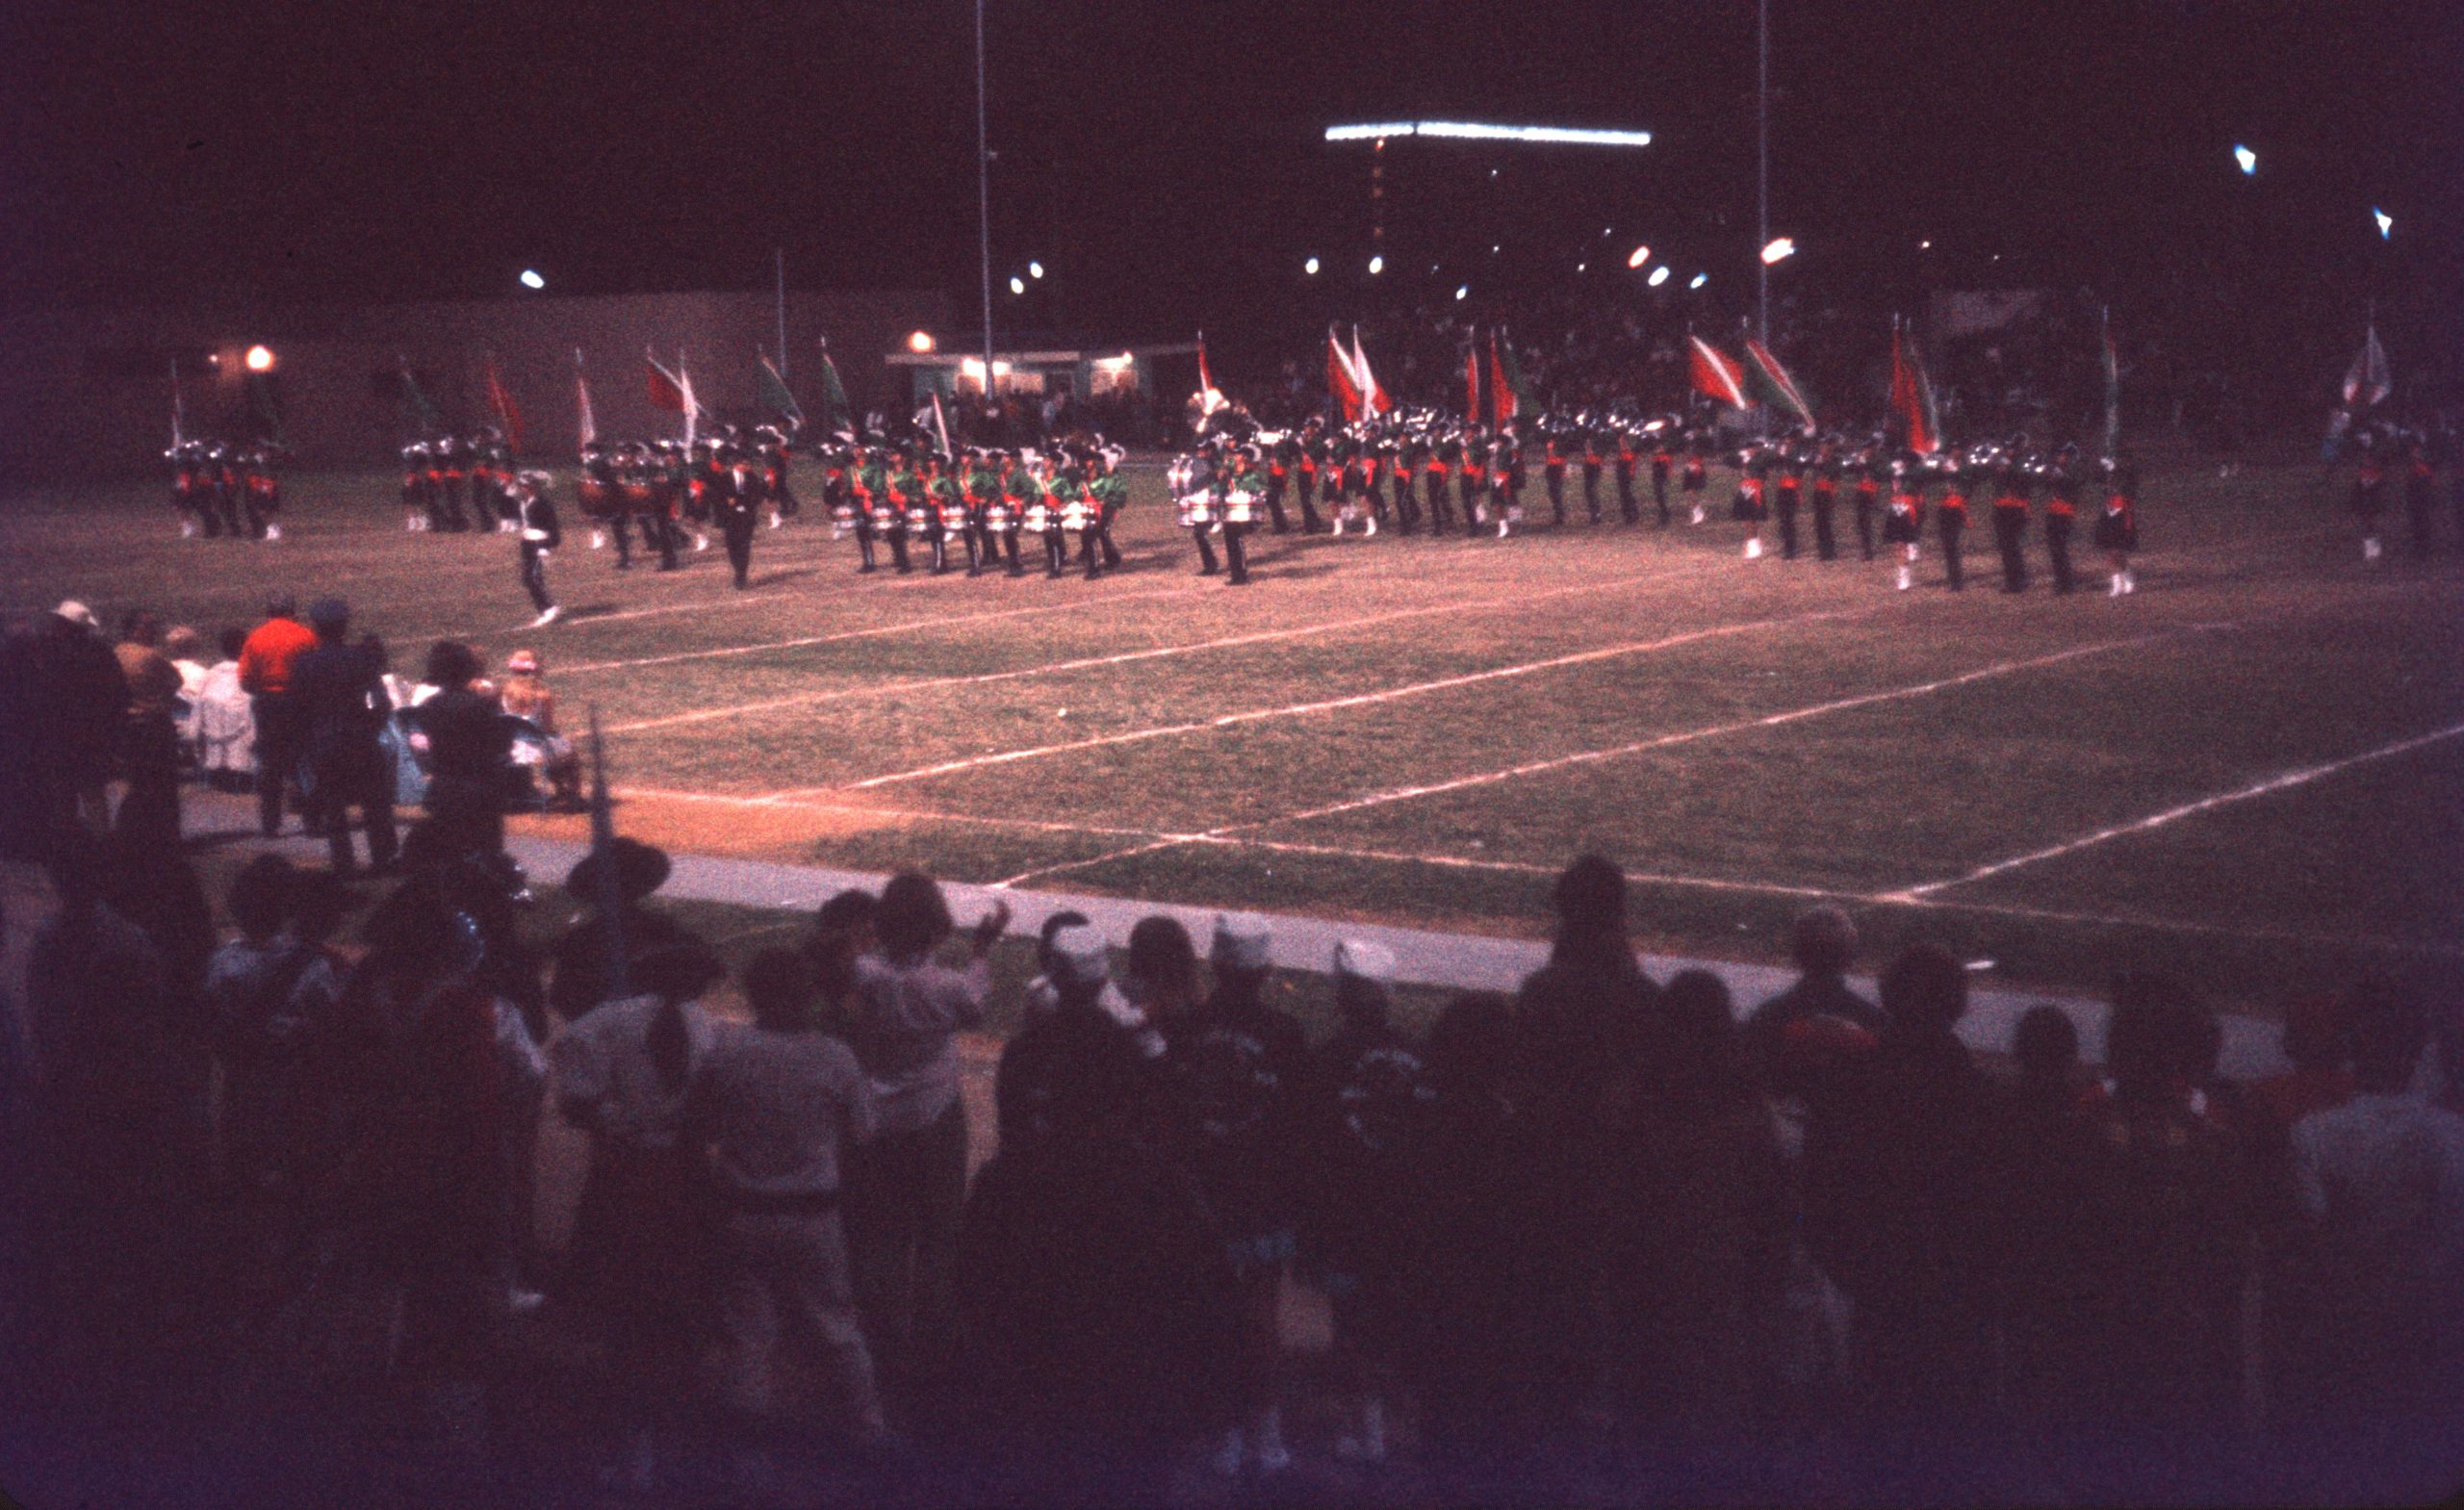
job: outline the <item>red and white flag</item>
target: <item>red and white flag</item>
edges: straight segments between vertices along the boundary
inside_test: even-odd
[[[1518,384],[1513,380],[1502,352],[1499,331],[1492,329],[1490,340],[1489,385],[1494,423],[1501,431],[1519,416],[1521,404]]]
[[[2345,408],[2357,412],[2373,408],[2392,395],[2392,372],[2386,352],[2375,332],[2374,319],[2368,327],[2365,345],[2346,376],[2342,391]]]
[[[1197,396],[1202,419],[1229,407],[1229,401],[1218,387],[1212,377],[1202,330],[1197,336],[1197,360],[1200,388]]]
[[[1372,417],[1391,411],[1394,402],[1374,377],[1361,341],[1359,330],[1356,324],[1352,334],[1352,365],[1362,392],[1365,412]]]
[[[1466,403],[1465,414],[1468,422],[1478,422],[1481,414],[1480,392],[1480,367],[1476,339],[1467,353],[1465,372],[1466,386]]]
[[[1346,422],[1356,422],[1363,417],[1364,390],[1359,377],[1352,369],[1351,361],[1331,325],[1327,337],[1327,383],[1329,394],[1340,402]]]
[[[582,367],[580,351],[577,348],[576,357],[578,398],[578,446],[585,448],[595,445],[598,435],[594,410]]]
[[[1909,448],[1921,455],[1937,452],[1942,444],[1937,400],[1913,344],[1895,321],[1893,332],[1890,405],[1906,423]]]
[[[491,356],[487,361],[485,372],[486,395],[490,408],[502,429],[513,450],[518,453],[524,449],[524,423],[520,413],[501,380],[495,359]]]
[[[1739,363],[1724,354],[1701,337],[1689,335],[1691,383],[1693,387],[1718,402],[1740,408],[1746,407],[1750,401],[1743,389],[1744,372]]]
[[[696,440],[698,422],[702,411],[694,393],[688,370],[680,354],[677,380],[680,393],[681,406],[685,421],[685,443],[689,448]]]

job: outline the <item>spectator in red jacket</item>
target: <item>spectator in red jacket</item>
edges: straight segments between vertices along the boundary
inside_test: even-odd
[[[266,621],[250,633],[240,653],[241,687],[251,695],[257,739],[259,809],[262,832],[270,838],[280,832],[285,791],[293,779],[305,742],[304,710],[293,685],[296,661],[318,644],[316,634],[297,619],[295,601],[289,594],[278,594],[268,601]]]

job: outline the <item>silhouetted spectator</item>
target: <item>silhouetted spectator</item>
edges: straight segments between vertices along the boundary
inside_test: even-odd
[[[800,944],[816,985],[816,1024],[825,1032],[847,1041],[854,1001],[856,960],[878,948],[873,923],[879,900],[866,890],[851,887],[834,894],[817,909],[812,926]]]
[[[241,936],[219,947],[210,960],[205,974],[204,1006],[222,1071],[220,1139],[224,1174],[249,1211],[250,1241],[264,1240],[270,1254],[299,1236],[303,1146],[308,1142],[303,1084],[311,1037],[326,1020],[343,985],[343,968],[319,944],[297,937],[290,929],[302,889],[295,867],[277,856],[259,856],[243,868],[228,892],[228,909]]]
[[[2299,1454],[2320,1460],[2327,1472],[2317,1490],[2343,1501],[2421,1502],[2453,1491],[2457,1443],[2464,1438],[2464,1120],[2406,1090],[2427,1039],[2427,1019],[2417,1004],[2379,985],[2357,991],[2348,1017],[2355,1092],[2347,1104],[2313,1113],[2295,1124],[2292,1135],[2297,1190],[2309,1227],[2300,1330],[2288,1369]]]
[[[1241,1402],[1248,1420],[1227,1427],[1215,1460],[1218,1472],[1233,1475],[1250,1464],[1270,1474],[1291,1466],[1281,1425],[1278,1307],[1282,1278],[1294,1254],[1297,1188],[1296,1097],[1308,1069],[1305,1037],[1296,1020],[1262,997],[1271,972],[1270,925],[1255,914],[1224,913],[1217,918],[1211,949],[1217,988],[1204,1006],[1167,1037],[1170,1107],[1180,1153],[1223,1229],[1242,1295]]]
[[[995,1082],[995,1096],[1002,1149],[1019,1148],[1046,1139],[1071,1135],[1091,1117],[1107,1116],[1138,1122],[1155,1099],[1157,1088],[1137,1030],[1122,1023],[1108,977],[1109,951],[1101,933],[1083,923],[1064,927],[1047,942],[1048,979],[1056,996],[1053,1005],[1025,1027],[1003,1050]]]
[[[390,1371],[473,1389],[502,1300],[500,1258],[505,1191],[503,1080],[498,1047],[505,1012],[477,978],[478,952],[450,906],[432,888],[408,885],[372,914],[364,930],[370,950],[351,972],[332,1011],[331,1032],[317,1035],[309,1076],[329,1106],[339,1140],[329,1177],[332,1218],[346,1269],[367,1275],[386,1304],[400,1308],[381,1363]]]
[[[1303,1254],[1329,1299],[1335,1385],[1351,1409],[1335,1442],[1339,1458],[1380,1462],[1388,1455],[1387,1398],[1423,1332],[1425,1315],[1416,1284],[1427,1233],[1430,1126],[1436,1095],[1421,1048],[1391,1024],[1389,991],[1398,963],[1391,949],[1348,938],[1335,945],[1332,961],[1340,1026],[1314,1053],[1302,1115],[1310,1178],[1301,1232]]]
[[[130,701],[127,680],[112,649],[102,642],[92,610],[70,600],[60,604],[46,620],[36,650],[33,713],[28,729],[48,826],[78,822],[97,836],[109,831],[110,815],[105,783],[119,745]]]
[[[1754,1083],[1728,991],[1716,975],[1692,969],[1672,978],[1660,999],[1661,1030],[1644,1051],[1621,1062],[1605,1106],[1605,1296],[1620,1395],[1646,1426],[1708,1446],[1732,1446],[1744,1440],[1768,1394],[1777,1359],[1766,1344],[1776,1331],[1794,1224],[1788,1178],[1771,1111]]]
[[[2086,1195],[2085,1114],[2094,1096],[2080,1067],[2078,1030],[2067,1013],[2048,1004],[2025,1011],[2014,1034],[2016,1082],[1999,1088],[1991,1182],[1994,1282],[2005,1350],[2004,1392],[2014,1414],[2041,1435],[2074,1426],[2090,1402],[2087,1352],[2077,1325],[2090,1290],[2092,1258],[2078,1219]]]
[[[990,983],[987,956],[1010,919],[1007,903],[997,903],[973,929],[966,967],[951,970],[931,958],[955,928],[945,899],[931,878],[907,871],[885,885],[874,918],[882,954],[859,960],[850,1041],[872,1082],[879,1120],[877,1137],[852,1164],[848,1222],[858,1290],[878,1362],[895,1378],[944,1362],[951,1312],[950,1276],[966,1183],[968,1143],[956,1035],[982,1024]]]
[[[1826,904],[1800,914],[1792,928],[1792,955],[1801,977],[1794,985],[1759,1005],[1747,1021],[1747,1043],[1762,1075],[1784,1094],[1805,1096],[1811,1088],[1798,1083],[1806,1057],[1789,1052],[1824,1035],[1837,1033],[1839,1024],[1851,1025],[1868,1035],[1878,1035],[1886,1023],[1882,1011],[1848,986],[1843,976],[1856,956],[1859,935],[1845,910]]]
[[[570,898],[587,909],[567,930],[553,950],[548,1004],[555,1016],[569,1021],[579,1017],[613,996],[612,950],[620,937],[629,962],[686,941],[687,932],[665,913],[645,905],[670,875],[671,861],[663,851],[637,840],[618,835],[612,842],[612,879],[603,873],[600,850],[584,856],[568,873],[563,886]],[[618,925],[610,928],[605,902],[613,890]]]
[[[2241,1305],[2254,1241],[2250,1172],[2244,1139],[2204,1088],[2213,1077],[2218,1038],[2213,1014],[2182,986],[2160,977],[2131,974],[2118,982],[2107,1031],[2107,1094],[2088,1111],[2081,1198],[2075,1210],[2091,1283],[2079,1323],[2105,1440],[2126,1456],[2133,1443],[2181,1470],[2219,1445],[2217,1436],[2238,1418]],[[2167,1487],[2133,1475],[2110,1487],[2125,1496]]]
[[[1528,1228],[1528,1269],[1518,1299],[1525,1306],[1526,1384],[1553,1408],[1571,1408],[1604,1385],[1605,1350],[1594,1315],[1599,1288],[1603,1143],[1600,1134],[1601,1098],[1614,1064],[1649,1036],[1658,990],[1640,969],[1627,935],[1625,877],[1610,861],[1589,854],[1569,864],[1552,890],[1559,926],[1549,962],[1524,982],[1516,1002],[1512,1090],[1519,1112],[1515,1146]]]
[[[473,686],[480,678],[480,662],[468,646],[449,639],[432,646],[425,666],[425,679],[440,691],[418,704],[418,726],[426,742],[429,782],[424,806],[437,826],[449,833],[450,847],[491,854],[502,849],[503,820],[513,771],[510,733],[495,697]]]
[[[867,1346],[855,1304],[840,1214],[843,1155],[870,1138],[875,1124],[869,1085],[847,1045],[814,1027],[812,974],[798,952],[772,947],[751,960],[742,978],[756,1024],[717,1043],[698,1078],[687,1112],[688,1132],[709,1160],[721,1212],[717,1250],[718,1320],[727,1356],[726,1395],[732,1409],[765,1419],[775,1407],[775,1363],[783,1325],[791,1328],[833,1386],[832,1408],[861,1433],[878,1435],[885,1427]]]
[[[316,635],[296,619],[296,601],[286,593],[268,600],[265,621],[249,633],[239,657],[241,687],[251,697],[261,829],[268,837],[280,832],[286,790],[292,785],[306,735],[304,719],[293,679],[297,660],[315,647]]]
[[[633,995],[603,1003],[570,1022],[550,1047],[555,1100],[567,1119],[590,1135],[591,1162],[576,1215],[566,1293],[597,1311],[610,1348],[608,1408],[629,1445],[628,1472],[637,1492],[650,1489],[662,1438],[683,1419],[706,1319],[715,1217],[698,1152],[683,1134],[692,1084],[726,1034],[697,999],[725,976],[724,967],[704,944],[689,939],[645,954],[634,965]]]
[[[183,690],[182,675],[162,651],[163,628],[159,617],[139,609],[128,614],[116,656],[130,692],[120,733],[120,758],[128,783],[116,819],[116,828],[149,845],[174,849],[180,841],[176,717]]]
[[[1194,946],[1186,928],[1170,916],[1155,915],[1140,919],[1131,929],[1119,993],[1144,1020],[1139,1042],[1150,1059],[1164,1053],[1166,1024],[1180,1020],[1195,1011],[1202,998],[1199,964]]]
[[[1836,1093],[1816,1103],[1807,1138],[1804,1179],[1810,1234],[1817,1261],[1855,1305],[1852,1350],[1880,1425],[1925,1425],[1954,1437],[1989,1388],[1988,1133],[1989,1117],[1986,1082],[1952,1027],[1966,1009],[1966,975],[1958,960],[1935,945],[1915,945],[1901,954],[1881,979],[1881,1004],[1889,1020],[1872,1051],[1857,1062]]]
[[[326,835],[334,873],[346,876],[354,868],[350,809],[359,808],[372,869],[381,872],[394,868],[398,848],[395,820],[396,775],[382,741],[392,712],[381,658],[348,640],[349,619],[346,603],[328,597],[312,603],[309,618],[319,643],[297,659],[292,675],[304,732],[300,767]]]
[[[1031,1023],[1058,1005],[1059,994],[1052,945],[1059,933],[1068,927],[1086,925],[1091,921],[1084,913],[1075,909],[1062,909],[1049,913],[1039,928],[1036,958],[1039,974],[1029,981],[1024,989],[1021,1006],[1022,1020]]]
[[[979,1173],[965,1206],[955,1291],[970,1344],[968,1371],[985,1408],[980,1460],[997,1480],[988,1498],[1022,1504],[1134,1504],[1163,1500],[1172,1454],[1192,1434],[1219,1423],[1231,1394],[1241,1310],[1222,1238],[1194,1182],[1141,1138],[1144,1118],[1130,1099],[1101,1093],[1106,1079],[1135,1071],[1127,1041],[1084,993],[1099,978],[1102,939],[1091,928],[1065,932],[1074,1002],[1033,1031],[1049,1046],[1069,1037],[1091,1052],[1074,1060],[1081,1070],[1109,1063],[1111,1071],[1061,1079],[1065,1090],[1050,1102],[1054,1135],[1008,1144]]]
[[[1424,1050],[1429,1085],[1435,1093],[1424,1164],[1430,1175],[1425,1216],[1427,1235],[1421,1279],[1428,1312],[1427,1333],[1417,1362],[1426,1438],[1434,1454],[1462,1475],[1475,1477],[1497,1469],[1509,1442],[1513,1399],[1512,1354],[1517,1318],[1514,1299],[1523,1275],[1528,1236],[1511,1144],[1516,1130],[1507,1089],[1514,1023],[1506,1003],[1494,995],[1468,993],[1453,998],[1434,1022]]]

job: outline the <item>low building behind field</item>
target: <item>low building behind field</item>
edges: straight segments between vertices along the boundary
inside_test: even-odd
[[[510,299],[267,308],[8,310],[0,320],[0,480],[18,483],[72,476],[125,475],[160,468],[172,434],[175,394],[188,436],[261,438],[278,425],[294,465],[327,467],[391,466],[419,418],[401,376],[406,366],[444,427],[467,429],[491,422],[486,379],[491,361],[523,422],[525,457],[568,460],[577,445],[577,352],[603,439],[678,434],[679,417],[652,407],[644,353],[653,352],[673,371],[683,361],[702,405],[723,419],[749,420],[760,415],[759,358],[781,359],[779,305],[766,291],[578,296],[537,294]],[[948,297],[937,290],[787,293],[784,364],[789,387],[812,422],[822,415],[820,343],[825,340],[855,409],[893,409],[909,401],[911,378],[885,362],[915,331],[947,327]],[[272,365],[252,375],[246,354],[261,345]]]

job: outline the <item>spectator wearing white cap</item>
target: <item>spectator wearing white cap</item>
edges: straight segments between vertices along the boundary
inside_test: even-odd
[[[1168,1063],[1173,1084],[1171,1111],[1181,1153],[1225,1229],[1230,1262],[1240,1277],[1243,1294],[1242,1402],[1249,1414],[1246,1425],[1229,1425],[1215,1462],[1219,1472],[1232,1476],[1250,1465],[1272,1473],[1289,1467],[1279,1410],[1277,1307],[1281,1279],[1295,1249],[1297,1093],[1309,1069],[1305,1038],[1296,1019],[1265,1002],[1263,992],[1271,972],[1270,925],[1254,913],[1224,913],[1217,918],[1211,950],[1217,988],[1204,1007],[1180,1025],[1167,1025]]]
[[[1382,1461],[1387,1451],[1385,1400],[1412,1315],[1425,1312],[1408,1292],[1409,1277],[1419,1271],[1427,1209],[1428,1125],[1435,1098],[1420,1048],[1391,1025],[1389,993],[1398,963],[1392,950],[1373,942],[1346,938],[1333,949],[1332,964],[1341,1027],[1314,1055],[1304,1113],[1312,1175],[1302,1227],[1304,1258],[1331,1301],[1333,1361],[1354,1415],[1336,1442],[1337,1455],[1356,1461]]]
[[[1142,1037],[1151,1032],[1141,1013],[1109,982],[1109,948],[1101,932],[1083,922],[1057,929],[1045,949],[1055,1004],[1007,1045],[997,1071],[995,1094],[1002,1147],[1020,1150],[1051,1139],[1088,1136],[1093,1123],[1128,1123],[1120,1130],[1144,1132],[1153,1099],[1154,1076]]]
[[[80,823],[96,835],[108,831],[110,814],[105,785],[130,699],[129,683],[113,650],[102,641],[95,613],[80,601],[64,601],[46,621],[36,659],[34,706],[27,723],[47,822]]]

